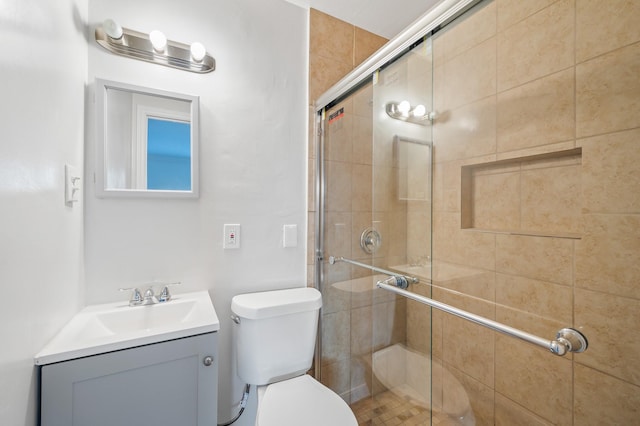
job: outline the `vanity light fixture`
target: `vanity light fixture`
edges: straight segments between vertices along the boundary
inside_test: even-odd
[[[196,62],[201,63],[203,60],[206,54],[206,50],[203,44],[199,42],[195,42],[191,44],[190,49],[192,59]]]
[[[121,27],[112,19],[106,19],[102,24],[97,26],[95,30],[95,36],[96,42],[106,49],[115,54],[154,63],[198,73],[207,73],[215,70],[215,59],[207,53],[203,43],[195,42],[190,45],[170,40],[160,31],[155,30],[148,34]]]
[[[400,102],[390,102],[386,104],[386,113],[392,118],[399,120],[422,125],[430,125],[435,117],[435,112],[427,112],[425,106],[420,104],[412,107],[407,100]]]
[[[157,30],[154,30],[149,33],[149,40],[150,40],[154,50],[159,53],[164,53],[167,46],[167,39],[165,35],[161,31]]]

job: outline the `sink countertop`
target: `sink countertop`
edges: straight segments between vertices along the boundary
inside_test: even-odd
[[[219,320],[207,291],[175,294],[170,301],[147,306],[129,306],[127,301],[87,306],[75,315],[45,347],[34,358],[35,365],[44,365],[119,350],[216,331],[220,328]]]

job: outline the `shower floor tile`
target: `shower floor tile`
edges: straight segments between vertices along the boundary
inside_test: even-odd
[[[373,397],[363,399],[351,405],[360,426],[421,426],[430,425],[431,412],[427,408],[414,404],[411,400],[405,399],[397,395],[390,391],[386,391]],[[457,423],[441,413],[433,413],[432,424],[438,426],[455,426]]]

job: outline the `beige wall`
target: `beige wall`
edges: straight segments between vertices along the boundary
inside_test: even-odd
[[[344,114],[327,125],[325,148],[326,181],[332,189],[326,196],[326,255],[342,256],[370,262],[360,249],[358,241],[361,231],[372,224],[371,182],[372,166],[371,131],[372,127],[371,97],[372,90],[370,84],[348,99],[328,111],[328,115],[342,109]],[[374,343],[372,318],[374,309],[385,310],[385,324],[395,325],[396,333],[403,333],[398,339],[404,339],[404,312],[386,309],[393,302],[388,299],[374,300],[371,291],[352,294],[349,280],[370,275],[369,271],[342,263],[327,268],[325,260],[327,279],[325,283],[322,325],[322,381],[350,403],[369,394],[370,386],[366,372],[371,360],[371,348]],[[385,43],[385,39],[311,8],[310,15],[310,120],[314,117],[313,101]],[[315,186],[315,147],[311,133],[309,155],[309,228],[308,255],[309,285],[313,284],[314,262]],[[337,288],[332,284],[346,282]]]
[[[432,324],[427,309],[412,303],[407,303],[406,344],[427,352],[433,343],[433,356],[458,378],[468,392],[478,425],[548,424],[575,425],[636,424],[640,400],[640,212],[640,78],[640,3],[635,1],[547,0],[491,0],[433,37],[434,106],[439,115],[434,126],[433,270],[434,298],[550,339],[564,326],[577,327],[590,339],[588,352],[562,357],[435,311]],[[313,35],[319,16],[337,26],[331,17],[311,13],[311,100],[325,89],[318,89],[321,80],[336,81],[354,67],[329,56],[340,49],[317,45]],[[336,344],[348,347],[354,324],[336,316],[324,326],[332,330],[352,326],[346,333],[334,335]],[[353,32],[347,29],[345,45],[338,30],[331,29],[329,38],[345,48],[353,45]],[[353,168],[346,166],[350,198],[354,195]],[[349,370],[335,369],[335,377],[346,377],[342,388],[349,388]],[[433,342],[424,339],[421,331],[433,325]],[[342,239],[344,247],[354,248],[353,234]],[[313,194],[310,190],[310,223],[313,228]],[[433,389],[443,393],[446,405],[448,389]],[[311,232],[309,264],[313,264]],[[353,277],[353,270],[344,270],[345,277]],[[342,216],[351,222],[352,211]],[[414,290],[425,293],[430,289],[419,287]]]
[[[434,355],[466,385],[479,425],[540,424],[581,425],[636,424],[640,402],[640,178],[640,25],[640,3],[635,1],[598,1],[581,0],[537,1],[494,0],[434,37],[434,101],[441,118],[434,127],[434,264],[435,298],[550,339],[563,325],[578,328],[590,339],[588,352],[560,358],[534,347],[440,313],[434,313]],[[476,297],[462,297],[449,290],[457,290]],[[446,270],[466,268],[467,275]]]

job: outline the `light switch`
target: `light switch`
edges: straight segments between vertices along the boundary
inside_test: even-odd
[[[291,224],[289,225],[283,225],[283,248],[293,247],[297,247],[297,224]]]
[[[73,203],[78,202],[81,190],[80,183],[81,179],[80,175],[75,167],[69,165],[65,165],[65,204],[72,207]]]
[[[224,224],[224,230],[223,249],[235,249],[240,248],[240,224]]]

